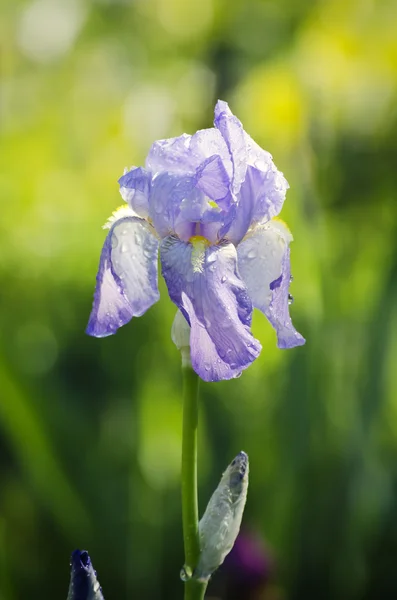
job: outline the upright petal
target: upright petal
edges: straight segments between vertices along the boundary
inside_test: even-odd
[[[204,161],[196,171],[197,187],[203,191],[209,198],[214,201],[222,208],[226,210],[228,209],[232,200],[232,196],[229,192],[230,180],[224,165],[219,155],[214,155]]]
[[[150,225],[143,220],[135,217],[126,217],[117,221],[112,225],[105,241],[101,255],[93,306],[86,332],[90,335],[97,337],[103,337],[115,333],[119,327],[127,323],[134,316],[141,316],[145,311],[160,298],[157,285],[158,271],[157,263],[158,247],[158,241]]]
[[[253,166],[248,165],[245,180],[241,186],[238,196],[238,204],[231,209],[235,212],[229,216],[230,227],[225,228],[225,237],[237,245],[247,232],[250,226],[262,221],[267,221],[280,213],[285,198],[288,184],[282,173],[277,170],[273,162],[271,161],[267,166],[267,170],[260,170]]]
[[[191,243],[184,243],[171,236],[162,241],[161,252],[162,272],[167,284],[170,296],[191,325],[190,341],[192,365],[201,378],[207,381],[214,381],[236,377],[256,359],[261,349],[259,342],[253,338],[250,328],[252,313],[252,305],[246,289],[237,272],[237,255],[233,245],[209,246],[202,240],[195,240]]]
[[[290,260],[289,242],[293,239],[291,233],[283,222],[277,219],[255,228],[238,246],[238,267],[242,278],[246,285],[254,306],[262,311],[276,330],[279,348],[290,348],[304,344],[305,340],[293,327],[289,313]]]
[[[185,134],[175,138],[165,139],[154,142],[150,150],[146,160],[146,168],[154,174],[163,171],[175,173],[193,174],[205,159],[218,154],[225,164],[225,167],[230,177],[232,171],[228,149],[221,135],[217,129],[211,128],[197,131],[193,136]]]
[[[245,177],[247,165],[247,151],[245,139],[245,134],[241,122],[234,116],[226,102],[218,100],[215,109],[215,116],[214,125],[219,130],[223,137],[228,148],[233,165],[233,170],[232,193],[237,194]]]

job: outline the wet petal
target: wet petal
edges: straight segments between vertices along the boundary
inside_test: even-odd
[[[103,600],[102,590],[98,581],[89,556],[86,551],[75,550],[72,554],[70,564],[71,568],[70,583],[67,600]]]
[[[217,203],[219,207],[227,210],[229,207],[232,200],[232,196],[229,193],[230,180],[222,161],[219,155],[214,155],[202,163],[196,172],[197,182],[197,187],[203,191],[207,196]]]
[[[232,208],[234,211],[233,218],[231,214],[231,223],[225,234],[226,238],[237,245],[252,225],[258,222],[267,221],[279,214],[285,199],[288,184],[282,173],[278,171],[272,162],[267,166],[267,170],[260,170],[252,166],[248,166],[245,179],[240,189],[237,206]]]
[[[207,381],[214,381],[235,377],[251,364],[259,354],[261,348],[259,342],[253,338],[250,329],[252,313],[252,305],[246,289],[236,270],[237,257],[235,247],[231,244],[219,246],[209,246],[200,241],[194,244],[182,242],[171,236],[162,241],[161,247],[162,272],[167,284],[170,296],[189,322],[191,326],[190,342],[192,365],[201,378]]]
[[[289,313],[290,257],[289,243],[293,239],[291,233],[282,221],[275,219],[254,229],[238,246],[238,266],[241,276],[247,287],[254,306],[262,311],[276,330],[279,348],[290,348],[304,344],[305,340],[293,327]]]
[[[152,234],[152,229],[144,220],[133,217],[125,217],[113,224],[106,238],[101,255],[93,306],[86,332],[90,335],[97,337],[103,337],[115,333],[119,327],[127,323],[134,316],[141,316],[145,311],[160,298],[157,285],[158,271],[157,263],[158,245],[158,239]]]
[[[194,174],[197,168],[202,164],[204,160],[214,155],[219,155],[225,163],[225,167],[229,174],[231,174],[231,167],[229,154],[225,143],[219,132],[214,128],[198,130],[193,136],[184,134],[178,137],[156,141],[152,146],[146,160],[146,168],[154,174],[162,171],[166,171],[175,173]]]
[[[139,216],[143,218],[147,218],[149,213],[149,197],[151,182],[151,173],[140,167],[139,168],[135,168],[126,173],[119,179],[120,191],[122,197],[136,213]]]
[[[171,233],[175,233],[182,239],[187,240],[194,234],[195,222],[199,220],[204,210],[206,203],[203,193],[195,187],[196,181],[193,176],[183,176],[175,173],[165,172],[157,175],[153,180],[150,198],[149,213],[154,226],[160,237],[166,237]]]
[[[241,122],[234,116],[226,102],[218,100],[215,109],[215,114],[214,125],[219,130],[223,137],[228,148],[233,165],[232,193],[237,194],[245,177],[247,165],[247,151],[245,139],[245,134]]]

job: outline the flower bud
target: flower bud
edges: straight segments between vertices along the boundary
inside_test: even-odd
[[[180,310],[177,310],[173,323],[171,331],[171,336],[172,340],[176,346],[181,352],[182,360],[182,367],[191,366],[190,351],[190,326]]]
[[[247,495],[249,466],[246,452],[240,452],[226,469],[217,488],[213,494],[208,504],[204,515],[199,524],[200,545],[201,551],[199,562],[193,576],[200,580],[207,581],[211,575],[223,562],[225,558],[232,548],[239,532]]]
[[[71,565],[71,574],[69,590],[67,600],[104,600],[99,582],[98,581],[89,556],[86,551],[76,550],[72,553],[70,567]]]

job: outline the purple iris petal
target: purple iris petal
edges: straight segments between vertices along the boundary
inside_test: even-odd
[[[197,182],[197,187],[203,191],[206,195],[214,201],[222,208],[228,210],[232,198],[229,191],[230,180],[222,161],[219,155],[214,155],[202,163],[196,172]]]
[[[135,168],[125,174],[119,179],[120,191],[123,198],[129,205],[140,217],[145,218],[149,215],[149,206],[148,202],[151,182],[151,174],[140,166],[139,168]]]
[[[86,551],[75,550],[72,554],[70,563],[71,569],[70,583],[67,600],[103,600],[103,595],[89,556]]]
[[[185,134],[178,137],[156,141],[152,146],[146,160],[146,168],[153,173],[164,171],[186,174],[194,174],[197,168],[208,158],[214,155],[219,155],[224,163],[230,177],[232,173],[229,153],[226,145],[220,133],[215,129],[204,129],[197,132],[192,136]]]
[[[305,340],[301,334],[297,332],[292,323],[289,313],[289,305],[290,267],[290,250],[287,246],[282,261],[282,278],[281,285],[273,291],[272,298],[266,314],[270,322],[276,330],[278,341],[278,347],[282,349],[287,349],[305,344]]]
[[[276,330],[279,348],[288,348],[304,344],[305,340],[293,327],[289,314],[288,300],[290,281],[290,253],[288,245],[292,237],[287,227],[280,221],[274,220],[253,230],[238,246],[238,267],[242,278],[246,285],[254,306],[262,311]]]
[[[229,151],[233,165],[233,170],[232,193],[237,194],[245,177],[247,166],[247,151],[243,128],[241,122],[234,116],[226,102],[218,100],[215,109],[215,116],[214,125],[221,133],[225,141]]]
[[[196,182],[194,176],[184,176],[169,172],[163,172],[154,177],[152,184],[150,199],[150,217],[157,232],[162,237],[167,237],[171,232],[175,233],[182,239],[188,240],[194,234],[195,226],[195,221],[199,220],[205,209],[206,203],[203,194],[195,186]]]
[[[201,378],[207,381],[214,381],[235,377],[251,364],[259,354],[261,347],[250,331],[252,312],[252,304],[246,289],[237,272],[237,255],[233,244],[206,247],[202,241],[194,245],[182,242],[171,236],[162,241],[161,251],[162,272],[167,284],[171,298],[191,324],[191,333],[190,340],[192,365]]]
[[[86,332],[90,335],[97,337],[103,337],[115,333],[118,328],[128,322],[134,316],[141,316],[145,311],[160,298],[157,285],[158,271],[157,263],[158,247],[158,241],[152,232],[150,227],[144,220],[133,217],[127,217],[115,222],[111,228],[105,241],[101,255],[93,306]]]
[[[279,213],[282,207],[288,187],[288,184],[283,176],[272,163],[268,165],[267,171],[262,171],[252,166],[248,166],[245,180],[242,185],[238,197],[238,203],[234,210],[233,219],[229,227],[225,232],[225,237],[237,245],[244,236],[251,225],[261,221],[268,221]]]

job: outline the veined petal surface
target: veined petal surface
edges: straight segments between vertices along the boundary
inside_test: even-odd
[[[126,172],[119,180],[120,190],[121,195],[131,208],[142,218],[147,218],[149,214],[149,198],[151,183],[151,173],[140,167]]]
[[[255,360],[261,349],[259,342],[253,337],[250,328],[252,313],[252,304],[244,284],[237,273],[237,256],[235,247],[231,244],[215,246],[208,246],[204,242],[192,243],[185,243],[170,235],[161,244],[160,251],[163,275],[167,284],[170,296],[189,322],[191,327],[190,341],[192,366],[203,380],[214,381],[236,377]]]
[[[225,237],[235,244],[239,243],[252,225],[259,222],[268,221],[280,212],[285,199],[288,184],[282,173],[277,170],[271,159],[266,170],[262,170],[250,165],[247,168],[245,180],[241,186],[238,196],[238,204],[234,207],[232,207],[233,213],[230,220],[230,225],[225,232]]]
[[[233,166],[233,171],[232,190],[234,194],[237,194],[244,179],[247,167],[247,151],[245,139],[245,134],[241,122],[234,116],[226,102],[218,100],[215,109],[215,114],[214,125],[219,130],[227,145]]]
[[[127,323],[134,316],[142,316],[149,307],[159,299],[157,258],[158,254],[158,242],[150,225],[143,220],[135,217],[125,217],[114,223],[109,231],[102,250],[92,310],[86,332],[90,335],[97,337],[104,337],[115,333],[119,327]]]
[[[304,344],[305,340],[296,330],[293,325],[289,313],[290,257],[289,243],[293,239],[291,233],[283,222],[279,220],[273,220],[253,229],[238,246],[238,267],[242,278],[245,283],[254,306],[262,311],[276,330],[279,348],[290,348]]]

